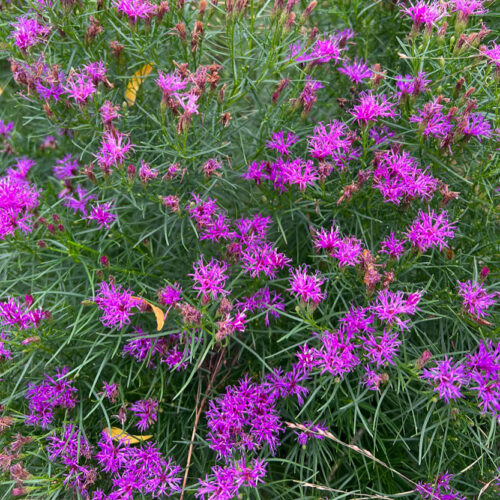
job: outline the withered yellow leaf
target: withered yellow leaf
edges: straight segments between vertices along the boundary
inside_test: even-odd
[[[115,427],[111,427],[110,429],[106,427],[103,430],[112,440],[123,441],[129,444],[136,444],[140,442],[148,440],[152,438],[152,435],[139,436],[135,435],[131,435],[126,432],[122,429]]]
[[[153,68],[154,63],[152,62],[145,65],[133,74],[132,78],[128,82],[125,94],[125,98],[129,106],[133,106],[135,104],[137,91],[147,75],[149,75]]]
[[[152,310],[154,312],[157,324],[157,331],[161,331],[164,325],[164,313],[161,308],[140,297],[134,296],[132,298],[139,301],[143,302],[149,306]]]

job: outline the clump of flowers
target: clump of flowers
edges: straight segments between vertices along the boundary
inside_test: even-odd
[[[235,452],[250,452],[267,444],[271,452],[275,451],[279,443],[279,433],[283,429],[280,417],[276,407],[276,398],[268,385],[255,383],[247,376],[236,385],[227,388],[225,394],[215,399],[210,401],[207,413],[207,423],[209,430],[207,437],[210,446],[221,458],[228,458]]]
[[[28,382],[28,388],[26,393],[26,397],[29,402],[29,413],[25,420],[26,425],[39,426],[45,429],[55,420],[55,411],[59,408],[71,409],[75,407],[77,403],[77,390],[73,385],[73,381],[67,377],[70,368],[64,367],[61,369],[56,370],[56,375],[52,377],[46,374],[43,382],[39,385]]]

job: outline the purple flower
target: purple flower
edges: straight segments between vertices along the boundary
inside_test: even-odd
[[[385,330],[384,331],[382,336],[372,334],[365,337],[361,337],[363,349],[366,351],[366,355],[369,361],[376,364],[377,368],[389,364],[395,364],[394,358],[402,342],[398,340],[398,333],[396,332],[391,334]]]
[[[325,281],[325,279],[321,277],[318,271],[312,275],[307,273],[307,266],[303,266],[296,269],[291,269],[290,287],[288,290],[295,294],[296,298],[299,298],[303,303],[307,303],[311,302],[316,305],[323,301],[326,297],[326,293],[321,291],[321,286]]]
[[[370,308],[358,307],[351,306],[348,313],[338,320],[341,324],[341,329],[350,336],[360,333],[374,333],[376,329],[371,326],[374,321],[374,315],[370,313]]]
[[[426,79],[427,73],[423,72],[420,72],[414,77],[408,74],[404,75],[396,75],[395,78],[396,82],[396,86],[398,90],[397,95],[399,100],[409,96],[415,97],[420,94],[428,90],[427,84],[432,82],[430,80]]]
[[[332,256],[338,259],[339,263],[339,267],[351,266],[355,265],[361,261],[362,248],[362,244],[360,240],[354,237],[350,236],[351,237],[345,237],[339,241],[336,249]]]
[[[25,299],[24,304],[20,302],[19,298],[10,298],[6,301],[0,303],[0,325],[8,327],[14,327],[20,330],[26,330],[32,328],[37,328],[42,320],[50,317],[50,311],[45,311],[41,309],[32,309],[33,298],[30,296],[26,296]]]
[[[98,443],[98,451],[95,455],[95,458],[101,467],[103,472],[110,473],[116,473],[127,464],[129,452],[129,443],[124,439],[112,439],[109,433],[106,430],[102,432],[102,436]]]
[[[452,124],[448,115],[444,115],[442,111],[443,106],[439,97],[423,105],[425,106],[421,109],[418,109],[416,114],[412,114],[410,117],[410,122],[419,124],[419,129],[425,137],[433,136],[437,138],[442,138],[446,137],[452,128]]]
[[[115,105],[110,101],[106,100],[99,110],[100,111],[101,119],[104,125],[109,126],[113,121],[121,116],[119,112],[119,106]]]
[[[381,241],[381,249],[378,253],[386,253],[391,259],[395,259],[399,260],[400,256],[405,253],[404,244],[405,240],[397,239],[394,232],[391,232],[389,236],[386,240]]]
[[[158,79],[155,80],[155,82],[162,91],[165,100],[179,91],[183,90],[188,84],[188,81],[184,80],[177,70],[170,74],[166,74],[161,71],[158,72]]]
[[[481,142],[482,138],[492,138],[492,131],[490,123],[484,118],[484,116],[478,113],[470,113],[467,117],[463,132],[466,137],[475,137]]]
[[[497,69],[500,69],[500,45],[493,41],[491,43],[491,47],[485,46],[481,46],[480,53],[487,58],[490,62],[490,64],[495,64]]]
[[[328,232],[326,229],[322,228],[319,230],[312,228],[313,238],[313,245],[317,251],[321,250],[325,250],[329,256],[333,256],[341,243],[341,239],[339,230],[335,228],[334,222]]]
[[[351,64],[344,63],[344,67],[338,68],[338,71],[348,76],[354,83],[358,84],[364,79],[372,77],[372,70],[367,66],[363,60],[356,60]]]
[[[418,216],[405,233],[408,239],[416,249],[423,252],[433,247],[437,247],[441,250],[448,247],[447,238],[454,238],[455,230],[455,223],[449,223],[448,218],[448,213],[444,210],[437,214],[432,210],[429,209],[428,214],[419,209]]]
[[[77,160],[73,158],[71,154],[68,154],[61,159],[57,159],[55,167],[54,165],[53,170],[55,177],[62,180],[70,178],[77,174],[79,169],[79,165]]]
[[[247,180],[254,180],[258,186],[262,180],[269,180],[269,173],[267,168],[269,163],[265,161],[260,162],[254,161],[249,164],[246,172],[241,176]]]
[[[369,122],[375,121],[380,118],[392,117],[396,116],[394,109],[395,104],[388,101],[387,100],[385,95],[374,94],[371,92],[362,92],[359,97],[359,104],[355,105],[350,113],[352,114],[359,125],[363,127],[367,126]]]
[[[260,289],[252,295],[238,300],[236,304],[241,311],[246,310],[250,312],[261,311],[265,311],[265,322],[266,326],[269,326],[269,315],[271,315],[277,320],[280,316],[280,312],[285,311],[285,303],[281,294],[275,291],[270,291],[267,286]]]
[[[410,4],[409,6],[402,9],[402,13],[407,15],[413,20],[414,30],[418,31],[422,25],[425,25],[427,29],[431,29],[434,24],[440,19],[446,15],[446,11],[442,4],[438,2],[427,2],[420,0],[414,5]]]
[[[60,437],[55,433],[46,437],[48,443],[47,448],[48,456],[51,461],[59,461],[67,464],[78,460],[81,456],[90,459],[92,455],[91,448],[85,437],[80,433],[80,429],[73,423],[70,423],[63,426],[62,431],[62,436]]]
[[[182,293],[182,288],[177,282],[172,285],[168,285],[160,290],[158,292],[159,303],[163,305],[175,306],[179,302],[181,301]]]
[[[95,196],[88,194],[88,191],[80,185],[77,185],[76,190],[76,195],[72,196],[65,196],[63,203],[63,205],[71,209],[75,213],[80,212],[85,218],[88,214],[87,206],[90,201],[95,200]]]
[[[298,436],[297,441],[299,445],[304,446],[306,445],[309,438],[313,438],[323,440],[324,436],[316,433],[319,431],[327,431],[328,427],[323,424],[315,424],[311,421],[306,421],[301,424],[309,429],[300,432],[294,431]]]
[[[103,325],[112,328],[117,326],[121,329],[125,325],[130,324],[130,318],[133,314],[132,309],[139,306],[139,301],[135,299],[131,290],[122,288],[121,284],[117,286],[112,280],[108,283],[104,282],[99,283],[99,288],[94,300],[99,309],[104,312],[101,321]]]
[[[439,392],[439,396],[447,403],[451,400],[453,400],[464,396],[460,391],[461,387],[467,384],[468,380],[466,374],[464,366],[457,363],[453,363],[453,359],[446,356],[444,360],[436,362],[436,366],[430,369],[425,369],[420,377],[421,378],[434,385],[434,391]]]
[[[483,7],[483,0],[453,0],[452,4],[453,6],[451,10],[453,12],[459,12],[459,18],[464,21],[466,21],[470,15],[480,15],[485,13],[489,10]]]
[[[327,372],[334,376],[338,376],[342,379],[346,373],[350,373],[360,362],[359,358],[356,353],[356,347],[353,342],[353,337],[345,332],[340,330],[332,332],[325,330],[321,335],[315,334],[319,339],[321,343],[321,347],[316,353],[316,358],[319,362],[318,364],[322,374]]]
[[[478,282],[473,283],[469,280],[466,282],[462,282],[458,281],[459,296],[463,298],[462,308],[466,312],[476,318],[481,318],[488,315],[487,309],[496,302],[497,293],[488,294],[485,288]]]
[[[130,144],[125,135],[120,133],[108,131],[104,133],[99,153],[96,156],[98,164],[102,171],[107,174],[111,173],[111,167],[122,165],[127,156],[128,152],[132,149],[134,145]]]
[[[352,145],[354,138],[347,126],[344,123],[334,120],[326,126],[321,122],[314,128],[313,135],[308,137],[309,150],[312,157],[321,160],[325,160],[329,157],[341,171],[345,166],[345,162],[349,157],[352,150]]]
[[[306,75],[304,87],[299,97],[299,103],[303,104],[305,113],[308,114],[317,99],[317,90],[324,88],[321,82],[313,79],[310,75]]]
[[[432,500],[466,500],[466,497],[461,495],[449,485],[450,480],[454,477],[447,472],[443,474],[439,474],[436,478],[434,484],[418,482],[415,490],[422,498]]]
[[[98,394],[105,396],[109,401],[115,403],[119,395],[119,384],[115,383],[109,383],[105,381],[103,383],[103,392]]]
[[[273,279],[276,277],[278,270],[288,267],[291,260],[284,254],[279,252],[268,242],[262,244],[254,243],[252,242],[246,249],[242,251],[241,258],[242,269],[252,277],[258,277],[260,273],[261,273]]]
[[[159,173],[157,169],[153,169],[151,168],[149,163],[147,163],[142,160],[141,161],[141,166],[139,170],[139,177],[142,183],[145,185],[150,181],[155,179],[158,177]]]
[[[202,256],[197,262],[193,263],[193,267],[194,273],[188,276],[192,276],[195,283],[193,289],[198,291],[197,296],[202,296],[202,302],[207,303],[210,299],[210,294],[213,300],[216,300],[219,294],[225,296],[229,294],[229,292],[223,288],[228,277],[225,273],[228,269],[228,265],[224,262],[219,261],[212,258],[209,263],[205,264]]]
[[[64,367],[56,370],[56,376],[53,378],[46,374],[45,379],[39,386],[32,383],[28,383],[28,389],[26,393],[26,397],[29,402],[29,407],[30,413],[24,422],[28,425],[39,426],[45,429],[54,421],[54,410],[59,407],[70,409],[74,408],[77,402],[76,394],[78,390],[72,386],[73,381],[66,378],[69,368]]]
[[[96,221],[100,229],[101,228],[110,229],[112,224],[116,221],[117,215],[112,213],[111,210],[113,206],[112,202],[106,202],[92,207],[89,215],[85,217],[89,221],[91,220]]]
[[[145,400],[140,400],[136,402],[130,406],[130,411],[136,414],[139,419],[139,421],[136,425],[140,430],[142,432],[149,428],[153,423],[157,421],[157,413],[159,404],[156,399],[149,398]]]
[[[12,122],[6,123],[2,120],[0,120],[0,136],[2,136],[6,139],[10,139],[11,135],[11,132],[14,128],[14,123]]]
[[[151,3],[147,0],[113,0],[113,6],[115,6],[118,12],[125,14],[135,25],[139,19],[150,19],[156,12],[156,6]]]
[[[14,39],[15,43],[21,50],[25,50],[29,47],[37,44],[45,40],[45,38],[50,32],[50,27],[42,25],[35,18],[31,18],[27,16],[23,16],[18,18],[16,22],[11,24],[14,28],[9,37]]]
[[[239,491],[240,487],[257,487],[258,483],[263,482],[263,478],[266,474],[266,468],[267,464],[264,460],[258,459],[253,459],[250,463],[243,457],[238,461],[225,467],[215,466],[211,468],[212,474],[206,475],[204,480],[199,478],[199,486],[195,496],[199,498],[211,500],[230,500],[241,495]]]
[[[87,74],[81,74],[73,70],[69,75],[66,81],[66,85],[63,87],[65,92],[74,100],[76,104],[82,106],[88,103],[90,97],[96,93],[97,89],[93,81],[89,78]]]
[[[380,320],[385,322],[390,325],[394,323],[402,330],[408,329],[409,320],[402,320],[399,315],[405,314],[412,315],[418,310],[417,305],[420,299],[422,291],[410,295],[405,299],[403,292],[399,291],[395,293],[388,290],[380,290],[377,294],[376,299],[370,308]]]
[[[8,175],[0,178],[0,240],[2,240],[8,235],[13,235],[18,229],[26,234],[32,232],[32,212],[39,204],[39,197],[41,193],[36,187],[30,184],[25,178],[25,171],[21,169],[16,170],[11,170]]]
[[[272,138],[266,143],[266,147],[277,151],[282,155],[289,155],[290,153],[289,148],[299,140],[298,136],[292,133],[293,132],[288,132],[287,137],[284,137],[284,131],[283,130],[272,134]]]

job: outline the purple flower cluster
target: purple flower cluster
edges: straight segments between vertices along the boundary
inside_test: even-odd
[[[466,500],[466,497],[463,496],[458,492],[449,484],[451,479],[453,479],[453,475],[446,472],[446,473],[438,475],[433,483],[427,483],[419,482],[415,490],[423,499],[436,500]]]
[[[4,327],[12,327],[21,330],[26,330],[32,328],[37,328],[43,319],[51,318],[50,311],[45,311],[40,308],[36,309],[31,308],[33,301],[33,297],[26,295],[23,303],[20,302],[19,298],[10,298],[6,301],[0,302],[0,324]]]
[[[241,494],[240,488],[245,487],[257,487],[258,483],[262,482],[266,474],[267,463],[263,460],[255,458],[248,462],[243,456],[241,459],[229,465],[224,466],[215,466],[211,467],[212,473],[206,476],[204,480],[200,479],[196,497],[209,500],[230,500],[234,498],[239,498]]]
[[[394,111],[395,103],[388,101],[385,95],[379,95],[372,92],[362,92],[359,97],[359,103],[352,108],[351,114],[361,127],[366,127],[370,122],[374,122],[381,118],[392,118],[396,116],[396,112]]]
[[[361,256],[363,249],[361,241],[353,236],[341,237],[340,232],[333,223],[329,231],[322,228],[318,230],[312,228],[313,237],[313,243],[316,251],[324,250],[329,256],[338,260],[339,267],[354,266],[361,262]]]
[[[417,198],[429,202],[432,198],[434,193],[438,187],[438,180],[428,173],[428,168],[425,170],[419,169],[417,160],[405,152],[397,152],[393,150],[389,150],[377,154],[374,162],[373,175],[373,187],[379,190],[385,201],[389,201],[397,205],[401,203],[408,203]]]
[[[418,217],[413,222],[406,232],[407,239],[412,244],[414,248],[423,253],[430,248],[437,247],[441,250],[448,247],[447,238],[454,238],[455,230],[455,223],[450,223],[448,219],[448,213],[444,210],[437,214],[434,210],[430,210],[426,213],[419,209]]]
[[[363,80],[372,77],[372,71],[366,63],[362,60],[356,60],[349,64],[345,62],[343,67],[337,69],[339,72],[344,74],[350,78],[355,84],[359,84]]]
[[[213,300],[217,299],[218,295],[225,296],[230,292],[224,289],[225,283],[229,276],[225,274],[228,269],[228,265],[226,263],[212,259],[206,265],[203,261],[203,256],[201,256],[199,260],[193,264],[194,273],[190,274],[195,282],[193,289],[198,291],[197,296],[202,296],[202,301],[207,304],[210,300],[210,295]]]
[[[491,341],[481,342],[475,353],[467,355],[465,360],[454,362],[452,358],[445,356],[444,360],[436,361],[435,366],[423,371],[421,378],[434,386],[434,391],[438,392],[439,396],[447,403],[452,400],[465,397],[462,390],[467,387],[472,391],[477,391],[477,396],[482,413],[490,413],[500,421],[500,343],[495,344]]]
[[[29,409],[30,413],[26,418],[25,423],[28,425],[39,426],[45,429],[54,421],[55,417],[54,411],[58,408],[63,408],[70,409],[74,408],[77,402],[76,394],[77,389],[72,386],[73,382],[66,377],[70,368],[64,367],[61,369],[56,370],[56,377],[51,377],[46,374],[43,382],[39,385],[28,383],[28,389],[26,393],[26,397],[29,402]]]
[[[7,172],[7,175],[0,177],[0,240],[4,240],[7,235],[12,235],[18,230],[26,234],[32,232],[33,228],[32,223],[32,212],[38,207],[41,191],[31,184],[26,177],[29,169],[34,165],[33,161],[26,158],[22,158],[17,161],[16,165]]]
[[[191,339],[185,334],[169,334],[164,336],[151,338],[147,335],[139,328],[135,328],[133,338],[127,341],[123,348],[123,353],[135,358],[139,363],[148,360],[148,367],[155,367],[157,361],[165,364],[171,369],[175,369],[179,371],[186,368],[188,365],[190,354],[190,350],[189,346]]]
[[[217,452],[220,458],[229,459],[234,451],[250,452],[258,449],[267,444],[271,452],[274,453],[279,443],[278,436],[282,429],[281,420],[276,405],[277,398],[271,386],[265,383],[259,384],[254,382],[247,376],[236,385],[227,387],[225,394],[209,402],[209,410],[207,411],[208,427],[210,431],[207,436],[210,448]]]
[[[405,298],[401,291],[394,293],[383,289],[368,307],[351,307],[348,313],[339,319],[339,329],[332,332],[327,330],[320,334],[315,333],[313,340],[321,345],[317,348],[304,344],[296,354],[298,360],[294,366],[307,374],[317,369],[322,374],[327,372],[334,376],[343,377],[354,370],[365,359],[368,364],[366,368],[365,385],[372,390],[378,390],[379,385],[384,379],[383,374],[378,374],[374,372],[370,365],[380,368],[395,364],[395,360],[401,343],[399,339],[399,331],[393,328],[396,324],[401,331],[409,329],[409,320],[401,317],[414,315],[417,310],[417,305],[420,299],[421,292],[410,294]],[[378,318],[383,328],[383,334],[377,334],[375,318]]]
[[[335,63],[342,59],[342,54],[346,48],[346,43],[353,35],[352,31],[348,30],[328,35],[326,34],[322,37],[317,39],[309,49],[305,50],[305,47],[299,44],[290,46],[290,59],[299,62],[304,63],[308,62],[312,65],[324,64],[333,60]]]
[[[18,18],[16,22],[12,24],[13,28],[14,28],[9,37],[14,39],[16,45],[23,51],[34,45],[44,42],[51,29],[50,27],[39,23],[36,18],[27,15]]]
[[[133,494],[149,494],[155,497],[167,497],[180,491],[181,474],[181,468],[174,463],[171,458],[165,459],[159,449],[153,444],[149,443],[145,446],[133,447],[126,438],[112,439],[105,429],[97,445],[97,450],[94,454],[91,446],[73,422],[64,426],[60,435],[56,433],[47,437],[48,442],[47,449],[50,460],[58,462],[65,466],[64,479],[64,484],[84,496],[97,500],[105,499],[112,500],[121,500],[125,498],[133,498]],[[112,491],[106,496],[99,487],[91,493],[90,489],[95,487],[99,470],[91,464],[91,460],[96,460],[101,472],[110,474],[112,482]]]

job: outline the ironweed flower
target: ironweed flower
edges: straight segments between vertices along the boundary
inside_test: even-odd
[[[139,422],[136,425],[140,430],[142,432],[149,428],[153,423],[157,421],[157,413],[159,404],[157,400],[152,398],[149,398],[145,400],[140,400],[131,405],[129,409],[139,418]]]
[[[101,322],[106,326],[110,328],[117,326],[121,329],[125,325],[130,324],[130,318],[133,314],[132,309],[138,307],[140,303],[133,297],[133,293],[130,289],[125,289],[120,285],[116,285],[112,280],[108,283],[102,281],[99,285],[97,293],[93,300],[101,311],[105,314],[101,317]]]
[[[326,280],[320,276],[318,271],[312,275],[307,273],[307,266],[303,266],[296,269],[291,269],[291,278],[289,279],[290,287],[288,290],[295,294],[296,298],[298,298],[305,304],[310,303],[314,306],[316,306],[326,298],[326,293],[321,291],[321,286]]]
[[[465,282],[458,281],[459,296],[463,298],[462,309],[465,312],[476,318],[481,318],[488,315],[487,309],[496,302],[497,293],[488,294],[485,288],[480,283],[469,280]]]
[[[438,392],[440,397],[447,403],[451,400],[463,397],[461,391],[461,387],[467,385],[468,380],[464,366],[454,362],[452,357],[445,356],[444,360],[436,362],[436,366],[429,369],[424,369],[420,378],[426,380],[435,386],[433,390]]]
[[[201,256],[199,260],[193,264],[194,273],[188,276],[192,276],[195,283],[193,289],[198,291],[197,296],[201,295],[204,303],[206,303],[211,299],[216,300],[218,295],[227,296],[230,292],[224,289],[225,283],[229,276],[225,274],[229,267],[226,263],[216,260],[212,258],[209,263],[205,264],[203,261],[203,256]]]
[[[405,233],[408,239],[416,249],[423,252],[433,247],[437,247],[441,250],[448,247],[447,239],[455,237],[455,223],[449,223],[448,218],[448,213],[444,210],[437,214],[434,210],[430,210],[426,213],[419,209],[418,216]]]

